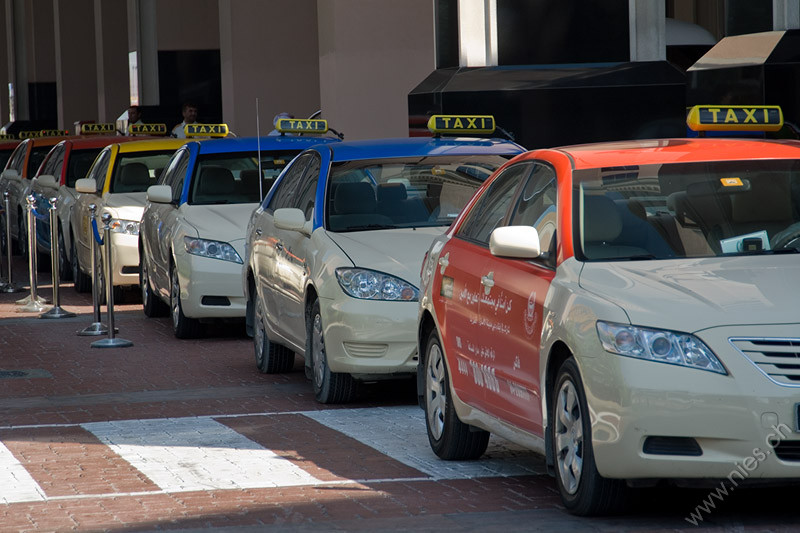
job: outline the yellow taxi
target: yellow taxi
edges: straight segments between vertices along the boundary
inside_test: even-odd
[[[800,270],[800,145],[796,141],[710,137],[599,143],[530,151],[512,160],[483,185],[445,234],[433,241],[423,265],[417,337],[419,345],[418,388],[432,450],[443,459],[477,458],[484,452],[491,432],[543,453],[567,510],[582,515],[608,512],[623,504],[630,486],[651,486],[663,479],[676,484],[706,484],[726,490],[747,484],[800,479],[800,393],[798,278]],[[782,123],[780,108],[701,106],[688,116],[692,128],[772,130]]]
[[[138,251],[139,227],[146,198],[146,189],[154,184],[174,152],[185,143],[186,139],[165,138],[132,141],[112,144],[103,149],[94,161],[85,178],[76,181],[75,188],[79,194],[71,211],[70,228],[73,236],[70,254],[75,288],[79,293],[91,290],[91,263],[92,241],[95,237],[89,216],[89,205],[95,204],[98,227],[102,235],[101,216],[105,213],[111,214],[111,246],[115,297],[123,297],[122,288],[139,286],[139,255]],[[102,253],[99,259],[102,264]]]

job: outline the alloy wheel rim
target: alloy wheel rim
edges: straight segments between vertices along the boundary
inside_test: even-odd
[[[445,408],[446,403],[444,361],[441,350],[438,344],[434,343],[429,348],[426,367],[426,410],[428,426],[433,437],[437,440],[441,438],[444,430]]]
[[[326,363],[326,355],[321,321],[321,317],[318,313],[314,318],[312,328],[312,350],[314,381],[318,388],[322,387]]]
[[[583,434],[583,418],[579,400],[575,386],[572,381],[568,380],[562,384],[556,399],[555,436],[555,452],[557,467],[562,485],[568,494],[575,494],[579,487],[583,464],[583,453],[584,449]]]

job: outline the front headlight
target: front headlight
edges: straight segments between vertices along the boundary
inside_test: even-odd
[[[241,258],[236,251],[230,244],[226,242],[196,238],[187,237],[184,237],[185,250],[189,254],[242,264],[243,262]]]
[[[402,279],[387,274],[372,270],[360,268],[337,268],[336,273],[337,279],[344,292],[352,297],[362,299],[393,301],[417,301],[419,292],[417,288]]]
[[[612,353],[647,360],[695,368],[723,374],[727,374],[722,364],[708,347],[698,338],[690,334],[603,322],[599,320],[596,325],[598,334],[604,349]]]
[[[140,221],[117,219],[112,219],[110,225],[111,232],[130,235],[139,235]]]

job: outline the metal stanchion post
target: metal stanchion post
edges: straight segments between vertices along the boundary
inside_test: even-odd
[[[76,316],[75,313],[66,311],[60,307],[60,297],[59,293],[60,277],[59,261],[60,253],[58,235],[57,198],[54,197],[50,199],[50,226],[51,274],[53,286],[53,307],[48,311],[39,316],[40,318],[47,319],[67,318]]]
[[[8,272],[8,276],[7,283],[0,287],[0,292],[9,293],[20,292],[23,288],[13,282],[12,273],[12,241],[10,223],[10,207],[9,194],[8,190],[3,192],[4,201],[5,217],[6,239],[7,252]]]
[[[26,198],[28,213],[28,245],[29,255],[28,259],[30,284],[30,295],[26,298],[16,302],[24,305],[17,311],[22,312],[41,312],[45,310],[44,300],[37,295],[37,265],[36,258],[37,254],[36,241],[35,197],[29,194]]]
[[[110,225],[112,217],[109,213],[104,213],[101,218],[103,223],[104,234],[103,237],[105,256],[104,261],[105,283],[107,303],[108,327],[108,338],[96,341],[91,343],[91,347],[99,348],[122,347],[129,347],[134,345],[131,341],[115,337],[114,317],[113,286],[113,270],[111,244],[111,229]]]
[[[101,322],[99,284],[98,279],[99,271],[97,263],[97,258],[99,251],[98,244],[92,228],[91,246],[91,266],[92,286],[93,308],[93,323],[77,333],[78,335],[85,336],[94,336],[105,335],[109,332],[107,326]],[[93,203],[89,205],[88,226],[92,227],[92,223],[95,219],[97,206]]]

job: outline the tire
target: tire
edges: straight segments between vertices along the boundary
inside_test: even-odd
[[[433,330],[426,341],[423,364],[425,373],[424,396],[424,407],[428,438],[431,448],[438,457],[447,460],[470,460],[479,458],[487,449],[490,433],[461,422],[454,408],[445,358],[437,332]]]
[[[295,356],[294,352],[290,349],[282,345],[271,342],[268,336],[266,326],[266,314],[263,310],[263,306],[257,297],[254,303],[254,333],[253,337],[256,365],[260,372],[270,374],[287,372],[293,368]]]
[[[550,423],[554,453],[556,482],[564,505],[570,513],[582,516],[607,514],[619,511],[625,499],[626,486],[624,481],[604,478],[598,473],[594,459],[591,438],[591,421],[580,374],[574,358],[568,358],[562,365],[557,374],[554,390]]]
[[[144,258],[140,256],[140,262],[139,283],[141,294],[144,314],[148,317],[162,317],[169,315],[169,308],[158,296],[154,294],[149,279],[149,275],[146,269]]]
[[[327,362],[319,300],[316,299],[310,309],[306,326],[306,354],[310,359],[312,371],[312,380],[313,388],[317,401],[324,404],[335,404],[351,402],[355,397],[357,392],[357,383],[350,374],[331,372]]]
[[[173,327],[173,331],[176,337],[182,339],[196,338],[200,332],[200,323],[195,319],[189,318],[184,315],[180,299],[180,288],[178,276],[174,264],[170,270],[170,304]]]
[[[70,262],[70,258],[68,257],[63,234],[61,227],[59,225],[58,232],[58,240],[59,256],[58,260],[59,276],[61,281],[73,281],[73,274]]]
[[[71,243],[70,260],[75,290],[80,293],[86,293],[92,290],[92,279],[82,271],[77,252],[74,237],[73,238]]]

